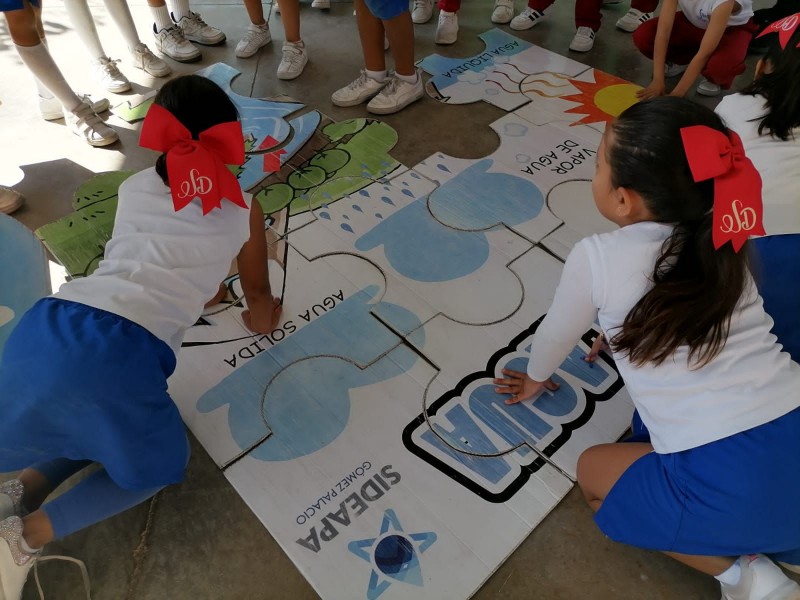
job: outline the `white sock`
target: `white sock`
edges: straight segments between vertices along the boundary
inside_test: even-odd
[[[386,70],[378,71],[365,70],[367,76],[376,81],[381,82],[385,80],[387,72]]]
[[[741,575],[741,567],[738,560],[726,570],[715,577],[717,580],[726,585],[733,586],[739,582]]]
[[[18,544],[20,549],[27,554],[34,555],[40,552],[40,549],[34,549],[29,546],[24,537],[20,536]]]
[[[35,46],[26,47],[14,44],[21,59],[37,80],[56,97],[67,110],[72,111],[81,104],[81,100],[74,92],[64,78],[58,67],[53,60],[46,46],[40,43]]]
[[[37,89],[38,96],[43,99],[52,99],[54,96],[38,78],[34,76],[34,79]],[[46,39],[42,39],[42,44],[49,50]]]
[[[412,84],[416,83],[418,78],[418,74],[416,72],[412,75],[402,75],[398,73],[395,73],[396,77],[399,79],[408,83],[412,83]]]
[[[128,5],[126,0],[105,0],[105,5],[115,24],[119,30],[128,47],[131,52],[141,43]]]
[[[171,19],[166,5],[155,7],[150,7],[155,24],[157,33],[173,26],[174,24]]]
[[[189,16],[190,10],[189,4],[188,0],[172,0],[171,5],[171,11],[173,19],[175,23],[179,23],[181,19],[185,16]]]
[[[97,32],[94,21],[86,0],[64,0],[64,4],[69,18],[79,38],[86,48],[91,58],[95,61],[106,56]]]

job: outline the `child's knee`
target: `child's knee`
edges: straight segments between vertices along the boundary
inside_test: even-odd
[[[645,22],[639,26],[633,34],[633,42],[637,49],[648,58],[652,58],[654,51],[654,47],[658,18],[656,18]]]

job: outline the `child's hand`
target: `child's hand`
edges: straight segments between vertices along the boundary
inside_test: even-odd
[[[271,333],[277,326],[280,320],[282,310],[282,306],[279,298],[272,298],[271,303],[267,301],[255,304],[248,309],[242,312],[242,318],[246,327],[250,330],[258,333],[265,334]]]
[[[493,383],[503,387],[498,387],[494,390],[500,394],[512,394],[511,398],[505,400],[505,404],[514,404],[526,400],[535,396],[545,389],[552,391],[559,389],[560,385],[556,383],[550,378],[542,382],[534,381],[525,373],[520,372],[507,369],[503,369],[502,372],[506,377],[501,379],[494,379]]]
[[[594,341],[591,348],[589,353],[583,358],[587,362],[594,362],[601,351],[608,351],[610,348],[605,339],[604,335],[600,333]]]
[[[639,99],[644,100],[655,97],[664,95],[666,90],[665,82],[661,81],[653,80],[648,87],[638,91],[636,94]]]

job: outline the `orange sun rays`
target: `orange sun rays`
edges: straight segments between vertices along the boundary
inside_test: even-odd
[[[584,117],[571,125],[605,122],[610,122],[623,111],[637,101],[636,92],[641,88],[629,82],[598,70],[594,70],[595,82],[590,82],[570,79],[570,83],[580,90],[578,94],[562,96],[562,99],[580,105],[564,111],[568,113],[584,115]]]

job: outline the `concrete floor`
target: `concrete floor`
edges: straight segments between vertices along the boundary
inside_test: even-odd
[[[312,599],[319,597],[248,508],[195,440],[186,482],[163,491],[150,502],[50,546],[47,553],[72,555],[85,561],[90,571],[94,598],[111,600]],[[523,599],[717,599],[719,594],[717,583],[660,555],[614,544],[597,530],[576,488],[533,532],[474,597],[479,600]],[[0,183],[13,184],[27,197],[27,205],[14,216],[32,229],[69,213],[72,191],[94,172],[117,169],[140,169],[152,164],[154,154],[136,147],[137,128],[111,116],[110,121],[120,132],[122,142],[107,149],[92,149],[73,136],[60,122],[46,124],[37,115],[33,83],[14,52],[4,22],[0,22],[0,146],[2,153]],[[259,97],[287,94],[338,120],[366,115],[363,107],[336,108],[329,101],[330,94],[356,76],[362,63],[350,2],[335,3],[328,14],[303,5],[302,30],[311,58],[304,74],[292,83],[275,79],[283,36],[279,16],[270,19],[275,42],[250,59],[236,59],[233,50],[248,22],[239,0],[204,0],[192,3],[210,23],[221,26],[228,33],[229,44],[204,50],[203,62],[189,66],[172,63],[176,73],[188,73],[213,62],[226,61],[244,73],[233,83],[235,92]],[[409,167],[436,151],[467,158],[491,154],[499,140],[487,125],[505,113],[484,103],[465,106],[444,106],[427,97],[399,114],[383,119],[399,131],[399,143],[391,154]],[[614,22],[627,8],[623,5],[609,7],[594,49],[590,54],[569,53],[570,57],[640,84],[648,84],[651,65],[634,50],[630,36],[614,29]],[[460,14],[459,42],[449,47],[434,46],[435,20],[417,27],[416,51],[418,59],[435,52],[453,56],[471,56],[483,50],[477,34],[490,28],[491,2],[466,3]],[[68,22],[62,3],[55,1],[44,9],[51,50],[76,90],[92,90],[86,57]],[[573,34],[570,2],[556,5],[549,19],[532,30],[514,34],[564,54]],[[39,570],[49,600],[83,598],[78,572],[73,566],[48,563]],[[125,57],[121,41],[100,2],[92,0],[101,36],[111,57]],[[144,41],[153,46],[147,29],[150,22],[147,6],[139,0],[130,4]],[[136,82],[138,91],[162,83],[122,63],[123,71]],[[24,599],[38,597],[30,581]],[[737,81],[740,86],[751,78],[752,69]],[[123,100],[111,94],[112,104]]]

